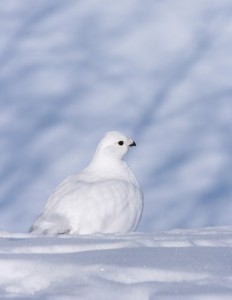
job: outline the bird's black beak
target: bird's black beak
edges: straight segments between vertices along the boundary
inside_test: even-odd
[[[135,145],[137,144],[133,141],[134,142],[130,144],[129,147],[137,146]]]

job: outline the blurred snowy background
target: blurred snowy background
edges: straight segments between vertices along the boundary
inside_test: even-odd
[[[232,4],[231,0],[199,0],[191,1],[179,0],[131,1],[96,0],[62,1],[1,0],[0,5],[0,202],[0,229],[7,231],[27,231],[54,188],[65,176],[77,172],[87,165],[100,138],[107,130],[119,130],[134,138],[138,146],[129,153],[127,160],[137,175],[144,190],[145,204],[144,214],[138,231],[162,230],[177,227],[188,227],[222,225],[232,225]]]

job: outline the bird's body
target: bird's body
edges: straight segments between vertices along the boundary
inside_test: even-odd
[[[30,229],[30,232],[38,234],[64,234],[62,233],[75,234],[108,233],[123,233],[135,230],[141,217],[143,206],[143,195],[138,181],[129,167],[122,158],[127,153],[129,146],[135,146],[134,142],[120,133],[114,131],[106,134],[99,144],[92,160],[88,166],[83,171],[78,174],[67,177],[56,189],[47,202],[46,206]]]

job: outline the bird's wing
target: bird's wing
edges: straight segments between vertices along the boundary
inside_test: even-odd
[[[59,203],[62,199],[67,198],[67,196],[71,194],[79,188],[82,184],[82,183],[78,178],[78,176],[72,175],[64,179],[64,181],[60,183],[53,193],[49,198],[45,206],[44,210],[50,210]]]
[[[56,188],[54,192],[49,198],[44,208],[39,215],[34,223],[29,230],[29,232],[40,234],[57,234],[68,233],[70,227],[70,223],[66,215],[62,211],[62,206],[65,201],[67,202],[70,196],[78,188],[81,183],[77,181],[77,176],[73,175],[68,177]]]

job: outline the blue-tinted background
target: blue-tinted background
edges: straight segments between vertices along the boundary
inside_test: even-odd
[[[145,194],[145,208],[139,230],[148,231],[180,227],[223,225],[232,225],[232,45],[232,0],[172,0],[160,1],[68,0],[42,0],[38,1],[24,0],[1,0],[0,5],[0,229],[8,231],[26,231],[58,183],[66,176],[82,169],[89,161],[100,138],[107,130],[119,130],[134,138],[138,146],[130,152],[127,159],[140,181]]]

